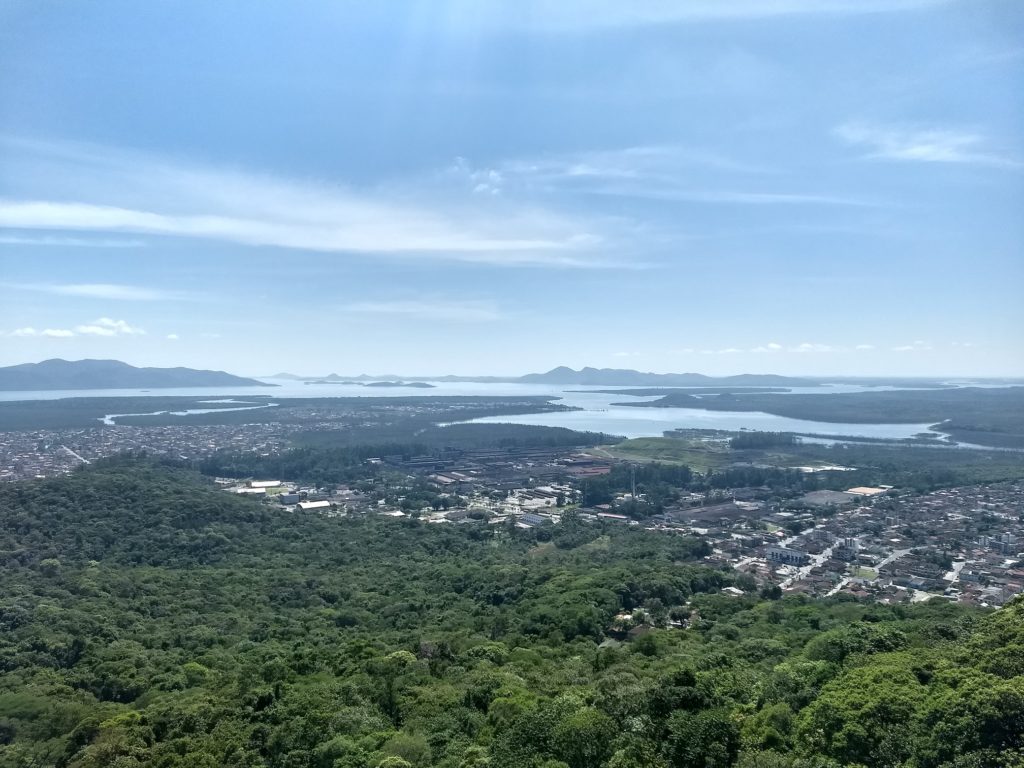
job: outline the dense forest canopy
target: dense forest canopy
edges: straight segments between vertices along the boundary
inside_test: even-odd
[[[378,518],[335,519],[281,511],[214,490],[196,474],[126,459],[61,478],[0,488],[0,765],[73,767],[200,766],[339,768],[418,766],[521,768],[793,766],[1020,766],[1024,735],[1024,602],[988,614],[945,603],[895,607],[754,593],[731,597],[720,590],[737,583],[732,574],[696,565],[705,545],[685,537],[583,523],[570,514],[560,524],[527,531],[496,525],[435,525]]]

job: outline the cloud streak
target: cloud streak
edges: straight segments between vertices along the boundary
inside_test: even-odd
[[[31,236],[0,234],[0,245],[42,246],[51,247],[96,248],[112,249],[145,247],[146,243],[141,240],[117,239],[89,239],[53,236]]]
[[[931,351],[933,347],[924,341],[918,340],[910,344],[906,344],[892,347],[890,351],[897,352],[912,352]]]
[[[90,324],[76,326],[74,330],[77,334],[85,335],[106,336],[106,337],[122,335],[145,335],[146,332],[141,328],[133,327],[123,320],[115,320],[105,317],[101,317]]]
[[[516,6],[515,14],[490,14],[483,22],[511,24],[553,32],[570,33],[593,29],[735,21],[793,16],[819,16],[888,13],[913,10],[945,4],[949,0],[685,0],[636,0],[626,3],[613,0],[589,0],[583,3],[553,3],[542,0],[521,0]],[[472,3],[473,14],[466,13],[468,18],[481,19],[480,0],[465,0],[464,7]]]
[[[11,331],[8,335],[12,337],[40,337],[63,338],[72,337],[76,335],[73,331],[66,329],[49,329],[37,330],[32,327],[23,327]]]
[[[503,261],[501,254],[512,254],[507,260],[517,263],[546,261],[539,252],[573,250],[594,240],[582,234],[558,237],[518,237],[495,232],[464,230],[414,211],[377,209],[358,211],[360,204],[349,206],[339,203],[333,216],[303,221],[289,216],[296,211],[279,210],[281,217],[274,221],[250,217],[214,214],[172,215],[145,210],[93,204],[38,201],[0,201],[0,224],[26,228],[119,231],[220,240],[256,246],[266,245],[325,252],[396,253],[450,253],[463,260],[497,262]]]
[[[993,152],[987,148],[988,140],[981,134],[940,128],[924,129],[878,126],[859,123],[849,123],[837,127],[834,132],[837,137],[851,145],[861,147],[867,150],[866,158],[871,159],[910,162],[972,164],[1006,168],[1023,168],[1024,162]]]
[[[13,283],[1,284],[5,288],[10,289],[64,296],[69,296],[117,301],[138,301],[147,302],[181,300],[190,298],[190,294],[155,289],[141,286],[101,283],[57,284],[39,283],[22,284]]]
[[[727,190],[720,191],[679,188],[657,189],[645,185],[627,186],[620,186],[597,187],[588,191],[593,194],[626,197],[673,202],[737,205],[807,205],[872,207],[879,204],[871,201],[837,196],[783,192],[762,192]]]
[[[706,150],[669,144],[632,146],[619,149],[572,153],[505,162],[492,169],[475,169],[462,157],[449,169],[452,174],[460,177],[476,191],[485,186],[491,194],[499,194],[506,190],[557,190],[564,193],[631,198],[671,202],[731,205],[811,205],[867,207],[879,205],[873,201],[845,196],[787,189],[765,188],[765,179],[775,178],[779,171]],[[709,187],[707,183],[699,187],[692,183],[696,169],[722,179]]]
[[[18,338],[33,338],[38,337],[61,338],[71,338],[81,336],[106,337],[129,336],[139,336],[146,335],[146,330],[131,325],[124,320],[101,317],[89,323],[77,325],[70,329],[37,329],[31,326],[19,328],[9,332],[7,336]]]
[[[357,189],[197,166],[169,163],[145,155],[77,145],[16,142],[20,148],[56,163],[61,170],[46,177],[50,195],[0,199],[0,227],[194,238],[256,246],[273,246],[319,252],[395,255],[503,265],[528,265],[566,267],[611,266],[606,247],[608,235],[594,218],[582,219],[489,195],[439,194],[407,185],[399,189]],[[490,185],[499,181],[488,175]]]

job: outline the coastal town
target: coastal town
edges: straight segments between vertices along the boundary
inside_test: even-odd
[[[75,429],[31,430],[0,432],[0,482],[60,476],[100,459],[128,451],[145,452],[156,457],[194,460],[203,458],[223,450],[245,450],[271,454],[285,450],[290,435],[302,427],[296,425],[270,423],[234,425],[185,425],[142,427],[116,425]]]
[[[137,414],[94,416],[87,403],[80,406],[87,416],[62,420],[84,422],[89,426],[61,424],[53,427],[13,428],[0,423],[0,482],[58,476],[97,460],[127,452],[142,452],[157,458],[195,462],[222,452],[243,452],[269,456],[281,454],[302,438],[331,440],[336,436],[369,441],[385,440],[393,433],[403,437],[439,423],[461,421],[483,416],[565,409],[546,398],[419,397],[415,398],[312,398],[274,403],[263,418],[255,418],[250,410],[242,420],[231,421],[231,414],[247,410],[230,407],[234,401],[193,399],[176,405],[187,410]],[[199,410],[188,410],[189,406],[199,406]],[[30,416],[29,422],[41,420]]]
[[[704,562],[737,571],[749,593],[777,588],[783,593],[823,597],[843,595],[885,603],[919,602],[933,598],[986,606],[1001,606],[1024,589],[1024,482],[995,483],[951,488],[920,494],[891,487],[853,487],[846,491],[816,491],[782,501],[767,499],[767,489],[747,488],[684,495],[677,504],[650,518],[635,519],[621,510],[637,500],[631,493],[620,493],[610,504],[586,505],[583,498],[585,480],[610,473],[615,463],[589,452],[489,450],[463,454],[456,459],[382,457],[370,459],[394,470],[406,481],[386,490],[370,486],[311,488],[276,480],[217,479],[226,490],[261,497],[285,510],[303,510],[334,516],[369,514],[418,518],[429,524],[506,525],[522,529],[543,529],[571,515],[589,524],[635,526],[670,535],[688,535],[704,540],[710,550]],[[409,504],[403,490],[428,487],[432,503],[417,507]]]
[[[369,514],[419,518],[430,524],[509,525],[524,529],[542,529],[571,514],[591,524],[637,526],[669,535],[696,536],[708,544],[707,564],[737,571],[748,591],[778,588],[783,594],[798,593],[816,597],[844,595],[886,603],[913,602],[935,598],[996,607],[1024,591],[1024,481],[944,488],[923,494],[890,485],[816,491],[782,497],[766,487],[737,487],[680,491],[654,515],[635,515],[635,506],[645,502],[643,490],[627,489],[597,503],[587,497],[588,481],[631,463],[600,450],[558,447],[513,447],[468,450],[444,450],[421,456],[382,455],[365,460],[374,470],[358,482],[314,488],[279,478],[218,478],[221,487],[280,507],[335,516]],[[229,425],[106,426],[81,429],[0,432],[0,482],[59,475],[127,450],[179,462],[199,462],[229,451],[273,457],[287,450],[296,434],[310,430],[352,429],[367,421],[365,414],[355,412],[342,419],[336,412],[313,420]],[[840,476],[845,467],[798,467],[802,471],[830,471]]]

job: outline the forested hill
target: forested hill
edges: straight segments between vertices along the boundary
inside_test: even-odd
[[[0,390],[12,391],[74,390],[197,387],[248,386],[272,386],[256,380],[232,375],[222,371],[200,370],[181,367],[171,368],[140,368],[115,360],[72,360],[52,359],[40,362],[15,365],[0,368]]]
[[[693,564],[704,548],[686,538],[576,522],[528,532],[494,526],[444,526],[375,518],[337,519],[281,512],[214,490],[194,475],[137,462],[118,462],[60,479],[0,487],[0,766],[314,768],[590,768],[907,766],[916,768],[1021,766],[1024,728],[1024,602],[987,615],[944,603],[897,607],[750,594],[735,599],[718,591],[734,577]],[[629,637],[612,626],[623,611],[642,623]],[[660,628],[670,621],[685,621],[689,628]]]

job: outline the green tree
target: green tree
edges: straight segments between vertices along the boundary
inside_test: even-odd
[[[597,709],[589,707],[575,712],[561,720],[555,727],[552,734],[552,751],[571,768],[587,768],[601,764],[609,757],[611,744],[617,733],[616,724],[609,716]]]
[[[697,712],[678,712],[672,715],[668,722],[668,737],[665,749],[672,768],[727,768],[734,762],[739,751],[740,741],[739,731],[729,712],[722,708]]]

